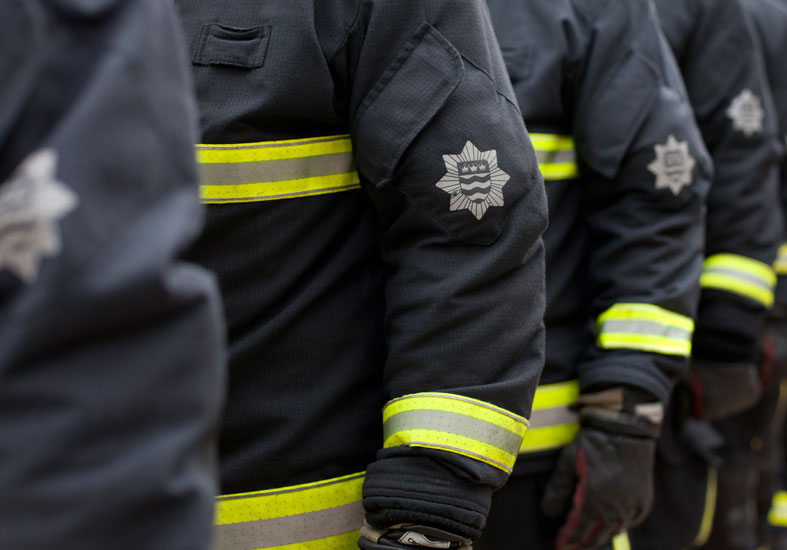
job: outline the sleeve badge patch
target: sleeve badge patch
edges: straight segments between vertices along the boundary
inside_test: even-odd
[[[729,107],[726,111],[726,115],[731,119],[734,129],[740,131],[747,137],[754,135],[763,131],[763,122],[765,115],[760,98],[748,89],[744,89],[740,94],[733,99]]]
[[[467,141],[462,152],[456,155],[443,155],[447,172],[435,185],[450,195],[450,211],[456,211],[466,209],[474,215],[480,221],[488,209],[493,206],[500,207],[504,206],[504,197],[502,189],[511,177],[498,167],[496,150],[481,152],[472,142]]]
[[[688,141],[677,141],[674,136],[670,135],[666,143],[662,145],[654,145],[656,159],[647,166],[648,170],[656,176],[655,188],[669,188],[674,195],[678,195],[684,187],[692,183],[692,176],[696,161],[689,152]]]
[[[0,186],[0,272],[7,269],[26,284],[34,282],[37,277],[41,262],[45,257],[58,255],[62,247],[60,232],[57,222],[78,206],[78,196],[63,183],[56,180],[57,153],[49,148],[35,152],[27,157],[8,180]]]

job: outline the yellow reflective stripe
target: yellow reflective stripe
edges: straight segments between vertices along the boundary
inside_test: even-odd
[[[459,395],[438,393],[422,393],[404,396],[390,401],[383,409],[384,447],[411,446],[438,449],[470,457],[510,472],[516,459],[516,455],[527,427],[527,420],[520,416],[488,403]]]
[[[530,138],[533,145],[536,150],[551,151],[575,151],[575,144],[572,136],[556,134],[536,133],[529,133]]]
[[[787,527],[787,491],[779,491],[773,496],[771,509],[769,510],[768,517],[768,523],[773,526],[780,527]]]
[[[364,473],[359,473],[318,482],[262,491],[218,496],[215,523],[219,525],[262,520],[302,514],[341,506],[361,501],[361,491]]]
[[[619,533],[613,537],[612,542],[612,550],[631,550],[630,541],[626,530]]]
[[[541,452],[559,448],[571,443],[576,436],[580,426],[578,422],[573,423],[544,428],[530,428],[525,435],[523,442],[520,448],[520,454]]]
[[[787,243],[779,247],[777,257],[773,267],[775,271],[778,275],[787,275]]]
[[[774,289],[776,282],[776,276],[773,267],[754,259],[739,255],[731,254],[718,254],[705,259],[704,270],[700,280],[701,287],[722,290],[740,295],[761,303],[767,307],[774,303]]]
[[[569,380],[571,381],[549,384],[539,385],[536,390],[533,403],[533,410],[541,410],[554,407],[570,405],[576,402],[579,395],[579,384],[578,380]]]
[[[718,483],[718,472],[716,468],[709,466],[707,474],[706,491],[706,495],[701,525],[697,536],[691,547],[699,547],[704,545],[708,540],[710,536],[714,518],[716,506]]]
[[[597,345],[603,349],[630,349],[667,355],[676,355],[688,357],[691,353],[691,342],[678,342],[665,338],[619,334],[603,334],[598,336]]]
[[[553,163],[549,164],[543,163],[539,163],[540,170],[545,181],[553,181],[571,179],[575,179],[579,177],[579,171],[576,163]]]
[[[569,407],[575,403],[579,395],[579,383],[576,379],[563,382],[541,385],[537,387],[533,403],[533,413],[529,429],[523,439],[519,452],[521,454],[541,452],[559,448],[565,446],[573,440],[579,428],[576,414]],[[540,419],[549,419],[555,417],[555,421],[542,423]]]
[[[202,202],[209,204],[247,202],[278,200],[288,198],[297,198],[341,192],[360,188],[360,183],[357,173],[352,173],[314,177],[285,181],[235,185],[202,185],[200,189]]]
[[[196,153],[202,176],[201,195],[203,202],[211,204],[264,201],[306,197],[347,191],[360,188],[360,180],[353,163],[351,141],[347,135],[308,139],[221,145],[196,145]]]
[[[252,550],[358,550],[358,542],[360,535],[359,529],[341,535],[315,540],[271,547],[266,547]],[[227,550],[238,550],[230,546]],[[212,550],[220,550],[214,547]]]
[[[270,546],[269,545],[263,546],[254,545],[251,547],[244,547],[244,550],[358,550],[358,541],[360,537],[360,528],[343,534],[307,541],[301,541],[289,544]],[[239,550],[239,546],[233,540],[227,539],[223,539],[220,535],[215,537],[210,550]]]
[[[598,328],[597,345],[603,349],[631,349],[671,355],[689,356],[691,351],[691,342],[694,326],[693,320],[686,316],[678,314],[652,304],[638,303],[617,303],[600,315],[597,322]]]
[[[364,472],[319,482],[264,491],[217,497],[215,534],[212,550],[223,550],[252,549],[327,550],[337,548],[354,548],[363,522],[362,488]]]
[[[352,144],[348,135],[337,135],[301,140],[288,140],[235,144],[200,144],[196,145],[197,163],[202,164],[211,164],[215,163],[228,164],[299,158],[352,152]]]
[[[531,133],[530,137],[537,155],[540,170],[545,181],[553,181],[579,178],[579,174],[573,138],[565,135],[551,134]]]
[[[694,327],[694,323],[691,318],[665,309],[655,305],[646,303],[616,303],[598,317],[598,323],[602,325],[605,321],[615,319],[652,321],[668,327],[673,326],[686,331],[693,331]]]

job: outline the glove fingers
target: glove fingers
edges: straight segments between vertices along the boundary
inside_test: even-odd
[[[583,541],[583,548],[595,548],[609,544],[614,537],[621,529],[621,522],[603,523],[598,521],[598,529],[593,533],[591,533],[591,538]]]
[[[572,506],[566,522],[560,530],[556,542],[556,550],[567,549],[578,542],[577,533],[584,534],[589,529],[586,518],[583,516],[584,508],[585,494],[587,483],[587,460],[584,449],[578,446],[570,454],[576,456],[574,470],[577,480],[576,489],[570,494],[574,496],[571,500]]]
[[[568,524],[559,532],[556,544],[556,550],[582,550],[592,548],[603,545],[603,542],[597,543],[601,538],[598,534],[607,532],[611,529],[605,527],[602,520],[583,518],[580,515],[578,523],[573,532],[569,532]]]
[[[541,510],[547,517],[556,517],[564,513],[570,507],[574,490],[576,477],[576,456],[577,446],[575,442],[563,449],[554,471],[548,483],[541,501]]]

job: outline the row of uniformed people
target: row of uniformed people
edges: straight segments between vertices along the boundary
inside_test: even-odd
[[[773,106],[743,8],[737,2],[657,3],[658,16],[649,2],[487,2],[492,23],[479,3],[465,3],[457,11],[429,1],[411,15],[383,2],[262,9],[240,3],[235,9],[184,0],[178,3],[185,22],[203,117],[203,196],[210,205],[208,229],[193,257],[217,271],[225,289],[231,349],[231,386],[221,443],[224,497],[219,500],[218,546],[304,544],[303,536],[334,544],[343,533],[332,530],[282,535],[293,521],[350,510],[352,497],[329,505],[309,494],[351,484],[367,515],[361,547],[391,547],[425,536],[458,546],[478,539],[489,509],[491,489],[500,487],[519,453],[510,481],[496,496],[480,547],[596,547],[645,519],[655,498],[656,510],[630,537],[634,547],[699,545],[709,532],[717,438],[709,422],[745,409],[757,399],[759,323],[773,301],[774,261],[782,237],[776,168],[779,147]],[[487,125],[518,102],[548,194],[550,225],[544,236],[547,287],[545,366],[528,415],[537,369],[531,368],[533,328],[516,344],[504,320],[531,310],[501,289],[507,284],[490,256],[504,255],[515,175],[506,163],[512,149],[498,140],[510,127]],[[518,448],[481,433],[504,422],[444,403],[471,398],[473,406],[530,416],[531,427]],[[385,303],[353,307],[345,257],[333,250],[354,238],[366,261],[351,273],[361,282],[374,273]],[[353,399],[371,414],[347,419],[314,398],[346,391],[347,385],[375,389],[384,424],[380,439],[369,389]],[[334,368],[330,383],[293,388],[279,370],[312,380],[318,356]],[[327,328],[308,316],[337,319],[337,309],[366,312],[363,331],[354,328],[359,318]],[[259,400],[287,413],[288,423],[271,424]],[[520,371],[498,369],[508,349],[518,349]],[[295,275],[327,255],[334,260],[306,279]],[[267,504],[295,492],[311,506]],[[383,386],[364,367],[364,379],[352,365],[380,364]],[[313,144],[340,141],[346,135],[346,148],[316,153]],[[341,154],[355,161],[324,172],[329,156]],[[495,287],[495,298],[468,291],[456,267],[474,288]],[[266,239],[236,255],[236,245],[264,232]],[[338,429],[351,434],[340,449],[326,443]],[[494,47],[493,30],[502,48],[511,88]],[[312,236],[311,210],[320,213],[320,238]],[[291,67],[297,61],[311,77],[307,86]],[[289,43],[277,42],[277,27],[290,30]],[[298,171],[307,156],[318,171]],[[495,346],[470,345],[485,334]],[[316,416],[332,418],[314,430]],[[472,268],[461,259],[472,249]],[[359,215],[374,207],[374,220]],[[687,509],[674,522],[675,506]],[[344,341],[347,332],[363,343]]]
[[[628,529],[615,545],[682,549],[709,530],[716,442],[710,421],[730,416],[757,400],[759,325],[773,299],[775,250],[783,239],[777,177],[779,142],[773,104],[745,13],[738,0],[662,1],[633,0],[423,0],[416,5],[378,0],[297,0],[288,2],[178,0],[200,113],[199,165],[208,224],[187,257],[217,274],[224,304],[229,370],[219,443],[220,485],[213,547],[234,550],[360,548],[596,548]],[[203,457],[219,384],[164,393],[173,378],[166,377],[159,386],[174,411],[151,409],[192,423],[180,446],[144,439],[184,461],[201,493],[181,484],[161,492],[183,494],[182,501],[137,507],[136,512],[192,549],[208,544],[153,506],[194,506],[188,522],[200,526],[210,483]],[[148,340],[164,364],[183,366],[181,324],[201,312],[172,309]],[[51,497],[45,490],[6,525],[14,548],[46,548],[47,529],[31,532],[31,518]],[[141,26],[115,24],[109,0],[59,0],[69,15],[104,23],[110,37]],[[203,331],[188,338],[193,376],[203,384],[219,345]],[[110,522],[71,523],[57,538],[62,548],[107,536]],[[112,531],[120,547],[157,547],[130,521]],[[81,518],[118,517],[131,500],[120,496],[106,512],[86,495]],[[15,263],[1,264],[18,295],[36,295],[36,285],[21,286]],[[131,78],[145,101],[172,84]],[[152,123],[186,135],[188,122],[171,125],[167,109],[153,112]],[[104,459],[131,469],[145,465],[136,454],[119,452]],[[164,305],[153,290],[139,288],[135,306]],[[132,482],[142,490],[158,470],[145,467]],[[168,426],[152,432],[171,441],[185,426]],[[150,14],[151,5],[137,1],[128,9]],[[99,390],[88,382],[78,405]],[[134,146],[143,136],[134,129],[126,140]],[[5,362],[14,367],[26,360],[12,354]],[[95,136],[121,131],[107,124]],[[165,286],[176,294],[185,281]]]
[[[711,423],[754,405],[761,390],[757,363],[761,321],[774,300],[776,248],[784,241],[778,188],[779,134],[772,99],[743,4],[723,1],[655,1],[656,16],[650,3],[489,1],[500,40],[529,131],[567,132],[575,141],[579,172],[568,181],[546,181],[551,222],[545,236],[547,263],[546,365],[543,377],[578,378],[582,392],[575,406],[579,411],[580,431],[553,464],[545,463],[540,475],[528,470],[531,457],[521,457],[511,480],[497,495],[480,548],[521,548],[517,533],[537,533],[539,548],[594,548],[607,543],[615,532],[628,528],[628,539],[615,541],[638,549],[724,548],[730,531],[717,525],[749,503],[743,491],[724,494],[730,474],[716,471],[723,439]],[[611,409],[642,417],[649,401],[657,401],[666,412],[659,431],[634,430],[618,416],[610,423]],[[590,338],[560,340],[567,324],[573,322],[578,329],[586,318],[598,319]],[[662,390],[647,373],[648,361],[659,367],[667,382]],[[561,283],[590,284],[573,303]],[[591,393],[618,385],[624,389],[617,402]],[[712,522],[717,489],[723,506]],[[562,360],[573,376],[564,375],[554,364]],[[713,173],[703,172],[708,153],[713,163]],[[574,356],[566,356],[568,341],[577,343]],[[647,303],[648,315],[636,312]],[[673,127],[668,113],[677,114]],[[663,308],[657,318],[653,305]],[[704,213],[691,207],[704,204]]]

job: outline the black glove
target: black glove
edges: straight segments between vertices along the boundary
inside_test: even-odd
[[[755,405],[761,394],[760,372],[756,364],[748,362],[729,363],[725,362],[693,359],[691,365],[693,376],[692,392],[694,401],[694,416],[703,420],[712,421],[723,419],[748,409]]]
[[[363,550],[396,550],[418,548],[429,548],[459,550],[471,550],[472,546],[471,541],[441,530],[424,526],[410,525],[398,525],[382,530],[377,529],[365,523],[360,532],[359,547]]]
[[[663,417],[663,406],[643,391],[632,388],[617,388],[598,393],[582,395],[577,402],[582,425],[574,441],[564,449],[546,489],[541,505],[542,510],[547,516],[555,517],[568,512],[568,519],[557,535],[556,550],[594,548],[608,543],[620,530],[632,527],[642,522],[650,511],[653,499],[653,473],[656,443]]]

